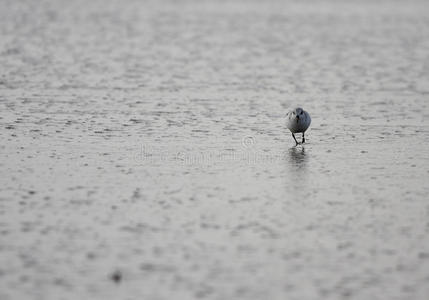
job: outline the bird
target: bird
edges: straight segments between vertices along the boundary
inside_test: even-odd
[[[305,143],[305,139],[304,135],[305,131],[309,128],[311,122],[311,118],[308,112],[304,111],[301,107],[296,107],[298,108],[293,109],[288,112],[286,116],[287,118],[287,127],[291,132],[294,139],[296,143],[296,145],[300,145],[299,144],[295,137],[295,133],[302,133],[302,144]]]

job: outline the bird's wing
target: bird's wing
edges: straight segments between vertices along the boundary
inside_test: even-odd
[[[311,123],[311,118],[308,112],[306,112],[306,118],[309,126]]]

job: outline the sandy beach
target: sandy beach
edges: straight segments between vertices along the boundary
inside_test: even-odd
[[[429,4],[425,1],[177,1],[6,1],[0,3],[0,300],[117,299],[182,300],[195,299],[223,300],[346,299],[429,299]],[[301,106],[311,114],[312,124],[306,135],[307,143],[296,147],[284,120],[289,107]]]

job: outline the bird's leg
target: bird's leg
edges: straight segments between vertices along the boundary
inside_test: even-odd
[[[302,138],[302,144],[306,143],[305,142],[304,132],[303,131]]]
[[[299,144],[295,137],[294,133],[292,133],[292,135],[296,143],[297,146]]]

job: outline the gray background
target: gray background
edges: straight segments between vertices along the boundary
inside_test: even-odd
[[[0,299],[301,299],[429,299],[429,120],[429,7],[426,1],[245,1],[220,2],[198,1],[0,1]],[[313,120],[305,147],[296,147],[284,123],[287,109],[299,104],[311,114]]]

